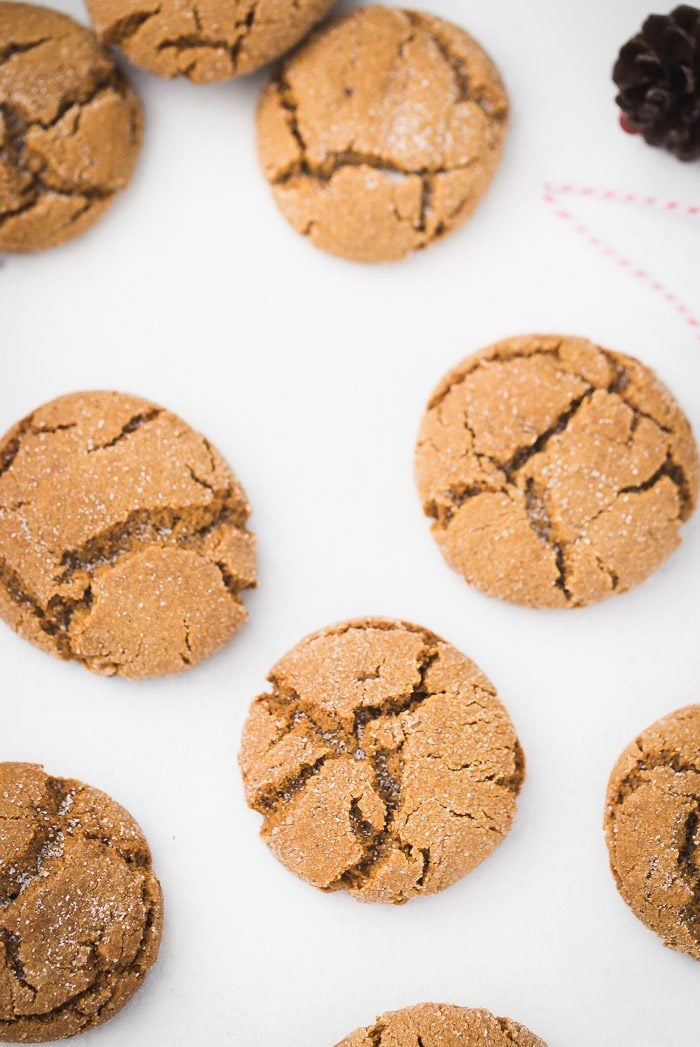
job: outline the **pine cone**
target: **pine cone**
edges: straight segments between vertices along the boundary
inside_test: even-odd
[[[687,4],[676,7],[669,15],[650,15],[643,24],[641,31],[622,46],[613,70],[613,79],[620,91],[615,100],[624,113],[622,120],[625,129],[642,134],[647,143],[666,148],[681,160],[692,160],[700,157],[700,10]]]

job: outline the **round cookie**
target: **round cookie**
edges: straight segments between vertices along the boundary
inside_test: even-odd
[[[529,335],[504,340],[466,359],[440,383],[430,400],[421,426],[416,457],[417,482],[425,513],[433,520],[432,532],[448,563],[475,587],[492,596],[526,606],[555,608],[583,606],[634,587],[654,571],[680,543],[680,526],[694,511],[698,487],[698,454],[689,423],[671,394],[649,369],[635,359],[602,348],[582,338],[547,335]]]
[[[208,3],[197,3],[193,0],[160,0],[159,4],[144,0],[87,0],[88,11],[102,40],[120,47],[131,62],[155,74],[165,77],[184,76],[196,83],[210,83],[226,80],[252,71],[283,54],[304,37],[314,24],[327,14],[335,0],[212,0]]]
[[[93,33],[63,14],[43,7],[0,0],[0,251],[25,252],[56,246],[73,238],[91,226],[109,206],[117,192],[129,183],[141,143],[143,120],[139,99],[106,50],[99,44]]]
[[[400,621],[365,619],[327,628],[305,639],[274,666],[268,677],[273,689],[254,700],[244,729],[240,761],[248,804],[263,815],[261,835],[281,862],[293,873],[327,892],[342,888],[363,901],[401,903],[417,895],[439,892],[472,870],[500,844],[511,827],[524,774],[524,758],[512,724],[491,683],[470,660],[428,630]]]
[[[486,1010],[465,1008],[451,1005],[426,1003],[409,1007],[380,1016],[374,1025],[359,1029],[338,1043],[336,1047],[424,1047],[547,1047],[544,1042],[521,1025],[508,1019],[494,1016]]]
[[[449,233],[470,216],[487,187],[500,159],[508,115],[508,100],[496,66],[480,46],[463,29],[428,14],[376,6],[359,8],[326,25],[281,65],[264,91],[258,111],[259,157],[278,206],[294,228],[322,249],[353,261],[378,262],[397,260]]]
[[[138,825],[124,809],[103,793],[77,781],[48,776],[40,766],[23,763],[0,763],[0,1040],[4,1042],[45,1042],[68,1037],[106,1021],[121,1009],[142,984],[144,976],[156,960],[162,931],[163,907],[160,886],[152,870],[149,847]]]
[[[669,714],[644,731],[620,756],[610,776],[605,815],[605,829],[611,867],[619,892],[638,918],[661,938],[665,945],[700,960],[700,703]]]
[[[256,584],[254,539],[245,526],[250,510],[245,494],[226,463],[206,439],[169,411],[137,397],[114,392],[91,392],[66,395],[37,409],[11,430],[0,443],[0,614],[16,631],[41,648],[104,674],[143,677],[174,673],[201,661],[227,642],[246,619],[241,591]]]

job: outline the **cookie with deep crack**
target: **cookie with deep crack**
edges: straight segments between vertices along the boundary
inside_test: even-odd
[[[478,43],[462,29],[431,15],[376,6],[359,8],[324,26],[283,63],[263,92],[258,113],[258,141],[261,163],[279,208],[295,229],[324,250],[358,262],[395,261],[445,236],[468,218],[483,195],[500,160],[508,115],[508,99],[497,68]]]
[[[69,1037],[106,1021],[119,1011],[143,983],[144,976],[156,961],[162,932],[163,908],[161,889],[152,867],[150,850],[141,830],[129,813],[103,793],[79,781],[48,776],[40,766],[23,763],[0,763],[0,1040],[4,1042],[44,1042]]]
[[[638,918],[661,938],[665,945],[700,960],[700,703],[669,714],[644,731],[620,756],[609,778],[605,816],[605,829],[611,867],[619,892]]]
[[[93,33],[67,16],[47,8],[22,3],[0,2],[0,251],[27,252],[60,245],[85,231],[103,214],[118,192],[129,183],[141,144],[143,120],[139,99],[107,51],[100,45]]]
[[[330,9],[336,0],[217,0],[207,5],[192,0],[87,0],[87,8],[102,41],[120,47],[131,62],[152,73],[168,78],[183,76],[196,83],[214,83],[248,73],[277,58],[294,46]]]
[[[114,392],[73,393],[43,405],[15,426],[0,442],[0,615],[21,635],[43,649],[104,674],[140,677],[170,674],[200,662],[227,642],[247,618],[241,594],[256,581],[254,536],[245,528],[250,509],[244,491],[219,453],[204,438],[171,412],[141,398]]]
[[[381,1015],[374,1025],[359,1029],[338,1043],[335,1047],[515,1047],[547,1047],[544,1042],[520,1024],[506,1018],[496,1017],[486,1010],[461,1007],[452,1005],[424,1003]]]
[[[416,458],[417,482],[425,513],[432,521],[432,532],[448,563],[475,587],[492,596],[532,607],[579,607],[632,588],[654,571],[679,544],[681,527],[695,509],[698,487],[698,454],[691,428],[676,400],[650,369],[633,358],[602,348],[583,338],[547,335],[528,335],[507,339],[467,358],[438,385],[430,400],[421,425]]]
[[[524,758],[512,724],[492,685],[473,662],[431,632],[406,622],[367,618],[330,627],[306,638],[275,665],[268,676],[272,689],[254,700],[244,729],[240,762],[248,804],[263,815],[262,837],[282,863],[295,874],[323,890],[345,889],[363,901],[401,903],[415,896],[440,891],[471,871],[501,843],[511,826],[524,774]]]

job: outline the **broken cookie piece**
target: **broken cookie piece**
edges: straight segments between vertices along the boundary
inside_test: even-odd
[[[520,1024],[509,1019],[495,1016],[488,1011],[443,1004],[424,1003],[381,1015],[374,1025],[359,1029],[338,1043],[335,1047],[547,1047],[544,1042]]]
[[[187,0],[87,0],[88,10],[100,38],[106,43],[120,47],[131,62],[152,73],[165,77],[183,76],[196,83],[214,83],[248,73],[281,56],[306,35],[313,25],[328,13],[335,0],[215,0],[208,4]]]
[[[17,632],[43,649],[102,673],[136,677],[166,675],[196,664],[224,645],[247,619],[241,593],[256,583],[254,536],[245,527],[250,510],[245,493],[223,458],[203,436],[170,412],[146,400],[114,392],[73,393],[43,405],[13,428],[0,443],[0,614]]]
[[[700,960],[700,703],[670,713],[645,730],[620,756],[610,776],[605,815],[605,830],[612,870],[619,892],[638,918],[661,938],[665,945]]]
[[[583,338],[551,335],[527,335],[505,340],[469,357],[446,376],[433,393],[422,422],[416,454],[417,482],[425,513],[432,521],[432,532],[448,563],[472,585],[490,595],[530,607],[580,607],[634,587],[655,570],[679,544],[681,526],[695,509],[698,487],[698,453],[689,422],[669,391],[646,366],[632,358],[600,347]]]
[[[248,804],[263,815],[262,837],[287,869],[325,891],[344,889],[363,901],[401,903],[413,897],[442,890],[472,870],[500,844],[511,827],[524,774],[524,758],[512,724],[491,683],[470,660],[431,632],[406,622],[368,618],[328,628],[305,639],[275,665],[268,676],[272,689],[254,700],[243,734],[240,763]]]
[[[500,160],[508,115],[508,99],[496,66],[477,42],[459,27],[427,14],[375,6],[359,8],[324,26],[280,66],[263,93],[258,114],[258,143],[261,162],[279,208],[296,230],[324,250],[354,261],[379,262],[397,260],[443,237],[467,219],[483,195]]]
[[[123,1007],[142,984],[145,976],[156,960],[162,932],[163,906],[160,885],[152,869],[150,850],[142,832],[129,813],[103,793],[80,782],[48,776],[40,766],[23,763],[0,763],[0,1041],[13,1043],[46,1042],[69,1037],[107,1021]]]
[[[60,12],[29,4],[0,2],[0,251],[25,252],[52,247],[72,239],[90,227],[129,182],[141,144],[143,119],[140,101],[108,52],[98,42],[93,33]]]

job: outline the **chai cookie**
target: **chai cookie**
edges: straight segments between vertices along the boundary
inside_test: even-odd
[[[612,772],[608,787],[605,826],[611,868],[620,894],[638,918],[661,938],[665,945],[700,960],[700,703],[669,714],[644,731],[621,755]]]
[[[252,71],[283,54],[301,39],[330,9],[336,0],[215,0],[208,4],[199,4],[194,0],[112,0],[87,0],[88,11],[102,40],[120,47],[131,62],[155,74],[165,77],[184,76],[196,83],[209,83],[226,80]]]
[[[272,688],[253,702],[243,735],[240,762],[248,804],[263,815],[262,837],[280,860],[292,873],[328,892],[343,888],[363,901],[401,903],[417,895],[439,892],[473,869],[500,844],[510,828],[524,774],[524,758],[512,724],[491,683],[470,660],[431,632],[409,623],[368,618],[327,628],[305,639],[275,665],[268,676]]]
[[[133,818],[107,795],[80,782],[47,775],[40,766],[23,763],[0,763],[0,1042],[45,1042],[65,1038],[107,1021],[123,1007],[140,986],[158,954],[163,918],[162,892],[152,869],[149,845]]]
[[[258,114],[258,140],[260,160],[278,206],[295,229],[326,251],[358,262],[395,261],[445,236],[470,216],[486,189],[500,160],[508,113],[507,96],[496,66],[475,40],[459,27],[427,14],[376,6],[359,8],[325,25],[281,66],[263,92]]]
[[[546,1047],[543,1041],[521,1025],[506,1018],[496,1017],[486,1010],[465,1008],[451,1005],[426,1003],[409,1007],[380,1016],[374,1025],[359,1029],[341,1041],[336,1047]]]
[[[533,607],[579,607],[632,588],[654,571],[679,544],[681,525],[695,509],[698,486],[698,456],[690,425],[672,395],[648,368],[633,358],[602,348],[582,338],[548,335],[528,335],[505,340],[469,357],[443,379],[431,397],[420,430],[416,460],[417,482],[425,513],[432,519],[432,532],[448,563],[475,587],[492,596]]]
[[[143,120],[139,99],[107,51],[99,44],[94,34],[65,15],[41,6],[0,1],[0,251],[25,252],[52,247],[72,239],[90,227],[109,206],[117,192],[129,183],[141,143]]]
[[[104,674],[143,677],[174,673],[201,661],[227,642],[246,619],[241,593],[255,584],[254,538],[245,528],[250,509],[244,492],[225,461],[207,440],[175,415],[146,400],[115,392],[73,393],[43,405],[13,428],[0,443],[0,615],[21,635],[43,649]]]

